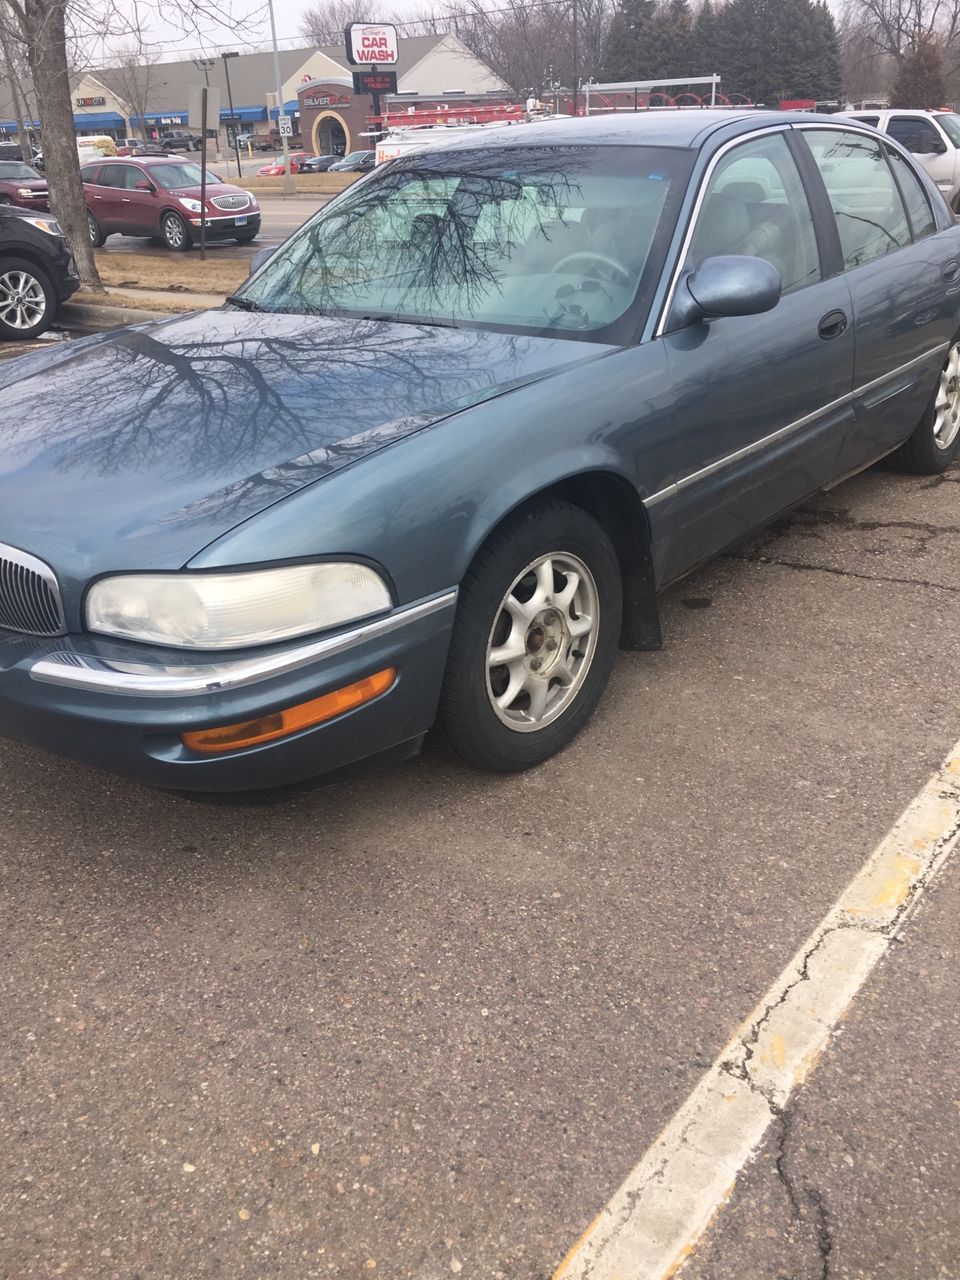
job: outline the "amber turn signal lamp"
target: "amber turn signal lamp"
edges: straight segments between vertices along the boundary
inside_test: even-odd
[[[245,748],[278,739],[328,720],[378,697],[392,686],[396,677],[396,668],[389,668],[313,700],[245,722],[182,734],[182,742],[191,750],[202,753],[216,753]]]

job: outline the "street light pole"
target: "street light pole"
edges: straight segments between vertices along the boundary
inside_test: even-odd
[[[237,122],[235,117],[229,73],[229,67],[228,60],[239,56],[237,51],[222,53],[229,107],[238,172],[238,177],[243,178],[238,134]]]
[[[280,117],[284,114],[283,94],[273,0],[268,0],[268,6],[273,49],[278,119],[278,130],[281,124]],[[282,190],[284,195],[295,194],[297,189],[290,165],[288,139],[286,134],[281,133],[281,138],[284,172],[282,182]]]

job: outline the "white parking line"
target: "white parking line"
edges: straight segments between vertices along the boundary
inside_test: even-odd
[[[960,841],[960,741],[940,769],[926,784],[781,974],[554,1274],[554,1280],[664,1280],[678,1271],[731,1194],[739,1174],[759,1146],[770,1124],[781,1115],[792,1091],[806,1079],[860,987],[892,943],[922,894]]]

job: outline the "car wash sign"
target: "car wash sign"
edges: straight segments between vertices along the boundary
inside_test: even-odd
[[[375,24],[353,23],[344,28],[345,44],[347,61],[354,66],[386,66],[395,65],[398,60],[398,39],[396,27],[390,24]]]

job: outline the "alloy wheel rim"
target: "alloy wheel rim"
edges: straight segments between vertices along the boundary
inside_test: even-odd
[[[490,704],[498,720],[512,730],[523,733],[537,732],[559,718],[576,699],[592,665],[596,651],[599,626],[599,594],[593,574],[580,558],[566,552],[550,552],[531,562],[515,579],[500,603],[487,642],[485,660],[486,689]]]
[[[176,217],[168,217],[164,223],[164,228],[165,236],[169,245],[173,247],[179,247],[183,240],[184,232],[181,224]]]
[[[34,327],[44,316],[46,309],[46,298],[39,281],[31,275],[22,271],[9,271],[0,276],[0,320],[14,329],[23,331]]]
[[[92,216],[93,215],[88,215],[88,226],[91,243],[95,244],[97,239],[97,226]]]
[[[946,450],[954,443],[960,430],[960,342],[952,346],[941,374],[935,402],[934,439],[936,446],[942,450]]]

